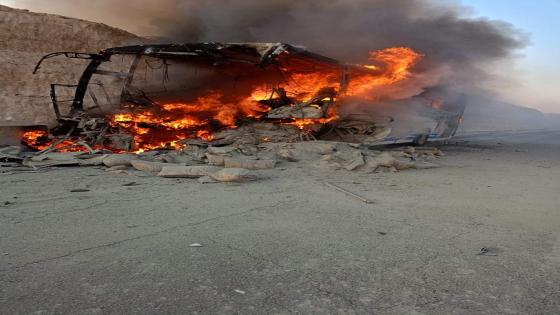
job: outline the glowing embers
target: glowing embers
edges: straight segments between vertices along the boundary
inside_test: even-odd
[[[263,80],[259,83],[260,76],[250,85],[246,85],[232,92],[210,86],[192,101],[154,102],[151,107],[131,105],[127,105],[123,111],[110,117],[110,126],[120,129],[120,133],[131,133],[134,137],[134,146],[136,150],[147,150],[161,148],[182,148],[182,140],[196,138],[211,141],[215,132],[226,129],[236,128],[243,122],[263,120],[294,126],[300,130],[311,132],[319,130],[321,125],[332,123],[338,119],[338,106],[343,106],[344,97],[374,98],[377,87],[390,85],[408,78],[412,68],[423,56],[409,48],[398,47],[370,52],[371,65],[355,66],[343,66],[288,53],[279,55],[276,69],[263,69]],[[272,70],[280,72],[282,80],[272,82],[266,79]]]
[[[209,142],[216,141],[216,134],[220,132],[235,131],[254,123],[272,123],[300,134],[317,135],[324,125],[336,123],[349,100],[357,98],[370,100],[368,104],[374,107],[381,88],[411,78],[411,70],[421,59],[422,55],[407,47],[396,47],[370,52],[371,65],[349,65],[311,55],[285,51],[275,56],[275,60],[269,64],[247,65],[241,66],[231,63],[194,64],[192,69],[206,74],[199,79],[195,76],[185,77],[181,75],[173,77],[176,89],[159,88],[159,82],[149,82],[143,89],[133,85],[140,93],[132,93],[120,110],[108,116],[95,117],[104,121],[89,129],[78,126],[71,138],[56,144],[57,148],[77,148],[81,142],[93,148],[128,151],[142,151],[160,149],[182,149],[187,139],[198,139]],[[44,134],[29,133],[23,136],[25,142],[39,150],[47,148],[54,143]],[[70,121],[83,118],[88,119],[88,113],[76,112]],[[193,88],[183,81],[196,80]],[[267,137],[267,141],[274,141],[274,138]]]
[[[31,130],[23,133],[21,137],[22,142],[33,148],[40,150],[42,150],[46,148],[50,145],[47,131],[39,130]]]
[[[117,128],[134,135],[135,149],[140,150],[148,150],[160,148],[170,148],[179,149],[183,147],[181,140],[193,138],[199,138],[207,141],[211,141],[216,130],[227,128],[236,128],[241,119],[259,119],[271,108],[252,99],[253,96],[245,97],[236,97],[238,101],[227,101],[221,92],[211,91],[189,103],[182,102],[159,104],[147,108],[130,105],[125,107],[126,111],[110,116],[111,126]]]
[[[334,115],[333,116],[326,118],[315,119],[311,118],[303,119],[296,119],[292,122],[285,124],[293,125],[297,127],[298,129],[303,130],[308,130],[308,128],[312,128],[317,125],[324,125],[332,122],[337,120],[338,116]]]
[[[21,139],[22,143],[33,149],[40,151],[49,150],[55,150],[61,152],[76,152],[87,151],[92,148],[90,148],[85,144],[77,139],[70,138],[60,139],[51,139],[47,131],[43,130],[28,130],[22,134]],[[102,147],[96,147],[97,149]]]

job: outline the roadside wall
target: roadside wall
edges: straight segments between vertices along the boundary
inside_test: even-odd
[[[96,52],[109,47],[139,43],[142,39],[125,31],[102,24],[54,15],[35,13],[24,10],[14,9],[4,6],[0,6],[0,126],[41,124],[51,126],[55,125],[55,118],[52,108],[49,94],[51,83],[73,84],[77,82],[84,68],[87,64],[87,60],[72,60],[62,57],[51,59],[45,62],[37,75],[32,74],[33,69],[40,58],[47,53],[58,51]]]

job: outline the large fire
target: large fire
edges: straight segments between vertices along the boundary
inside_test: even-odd
[[[307,66],[304,70],[298,63],[279,58],[279,68],[285,80],[273,88],[267,84],[253,86],[249,89],[244,89],[237,95],[225,95],[224,91],[208,88],[192,101],[164,102],[155,102],[150,106],[139,106],[135,104],[124,104],[120,111],[108,117],[109,126],[134,136],[134,150],[141,151],[163,148],[181,149],[184,145],[180,141],[191,138],[198,138],[209,141],[213,139],[213,135],[216,131],[231,128],[236,128],[244,121],[263,119],[273,109],[273,98],[278,97],[279,87],[284,94],[283,98],[294,101],[289,106],[295,107],[303,103],[319,107],[329,98],[337,105],[329,109],[325,117],[295,118],[276,123],[291,124],[303,131],[312,126],[330,123],[338,118],[338,106],[345,97],[358,97],[366,99],[375,99],[376,89],[402,81],[410,77],[412,69],[423,56],[408,47],[395,47],[382,50],[369,52],[371,64],[351,68],[347,74],[350,79],[345,84],[341,84],[342,68],[314,68],[311,72]],[[46,135],[29,132],[24,135],[23,140],[30,146],[41,150],[51,144],[37,140]],[[321,95],[327,90],[331,92],[323,100]]]

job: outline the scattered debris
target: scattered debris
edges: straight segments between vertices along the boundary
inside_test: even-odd
[[[256,160],[237,158],[224,158],[224,166],[227,168],[239,168],[253,170],[257,170],[272,169],[276,166],[276,161],[272,160]]]
[[[358,195],[354,193],[340,187],[331,183],[327,182],[326,185],[339,191],[347,195],[357,199],[367,204],[373,204],[374,202],[368,199]]]
[[[103,164],[109,167],[120,166],[129,166],[131,165],[131,161],[137,158],[138,157],[134,154],[110,154],[112,155],[107,155],[103,160]]]
[[[85,59],[90,61],[78,84],[64,87],[76,89],[69,108],[59,108],[63,98],[53,84],[51,95],[58,126],[50,130],[28,129],[21,137],[27,148],[34,148],[38,153],[27,152],[21,147],[0,148],[0,162],[19,163],[35,172],[52,167],[73,166],[104,166],[108,172],[125,175],[130,168],[165,178],[197,178],[200,183],[231,182],[245,182],[259,179],[257,171],[272,170],[280,163],[299,162],[303,167],[369,173],[440,167],[430,161],[444,155],[437,147],[406,147],[383,152],[370,150],[372,146],[390,138],[393,118],[386,115],[366,114],[344,114],[339,109],[347,99],[365,101],[370,99],[368,91],[384,76],[392,84],[405,79],[407,75],[395,75],[397,70],[405,74],[421,59],[421,55],[406,47],[393,48],[385,51],[409,62],[393,64],[393,58],[381,58],[375,67],[343,63],[288,44],[276,43],[201,43],[191,44],[145,45],[109,48],[98,53],[53,53],[42,58],[33,72],[39,71],[44,60],[61,56],[73,59]],[[427,133],[411,136],[435,139],[446,139],[454,134],[458,127],[465,106],[439,104],[437,112],[430,100],[419,95],[417,100],[425,113],[438,125]],[[133,57],[134,63],[127,72],[112,72],[105,69],[113,56]],[[327,182],[331,187],[368,204],[372,201]],[[200,78],[199,83],[186,73],[215,69]],[[150,77],[166,79],[147,82],[146,76],[135,75],[152,69],[156,75]],[[105,80],[93,79],[94,75]],[[234,82],[235,89],[228,88]]]
[[[427,169],[440,168],[441,166],[437,164],[428,162],[418,162],[420,163],[416,163],[414,168],[419,169]]]
[[[202,247],[204,246],[198,243],[192,243],[194,244],[190,244],[189,247]]]
[[[416,148],[412,146],[410,146],[406,147],[403,151],[405,153],[410,155],[414,155],[416,152]]]
[[[409,161],[395,160],[393,167],[395,167],[398,171],[416,168],[416,163]]]
[[[165,166],[158,174],[159,177],[172,178],[197,178],[207,176],[212,173],[216,172],[220,170],[220,168],[215,166]]]
[[[22,165],[36,169],[53,167],[70,166],[79,166],[80,164],[78,160],[77,159],[73,160],[62,161],[50,160],[38,161],[34,161],[29,158],[27,158],[23,160]]]
[[[169,163],[156,162],[152,162],[136,159],[129,161],[133,168],[137,170],[142,171],[149,173],[160,173],[163,168],[164,167],[174,165]],[[181,166],[180,164],[176,164],[176,166]]]
[[[225,164],[225,160],[224,156],[212,154],[206,154],[207,160],[209,165],[218,166],[224,166]]]
[[[0,148],[0,161],[9,162],[19,162],[23,160],[24,159],[18,156],[21,152],[21,148],[19,147],[11,146],[4,148]]]
[[[246,292],[242,290],[237,289],[233,291],[239,294],[245,295],[246,293]]]
[[[82,192],[88,192],[91,190],[87,189],[83,189],[79,188],[77,189],[73,189],[69,191],[73,193]]]
[[[242,182],[253,181],[257,179],[257,176],[251,173],[249,170],[240,168],[225,168],[217,172],[210,174],[209,177],[216,181],[221,182]]]
[[[279,164],[299,162],[303,168],[310,167],[322,170],[338,170],[364,173],[383,172],[396,172],[411,169],[427,169],[441,167],[431,161],[444,155],[439,149],[426,147],[419,148],[409,147],[372,150],[359,144],[327,141],[281,142],[255,144],[235,141],[225,146],[210,145],[191,140],[192,143],[180,150],[163,150],[149,151],[136,154],[130,153],[119,154],[106,152],[102,150],[93,150],[86,152],[57,152],[56,148],[48,152],[40,152],[36,153],[14,148],[2,148],[2,152],[17,153],[16,159],[0,165],[11,172],[37,172],[56,167],[87,166],[94,166],[114,174],[127,174],[132,169],[145,172],[136,176],[146,176],[155,175],[166,178],[197,178],[201,184],[218,183],[240,183],[257,180],[259,176],[258,171],[275,169]],[[333,184],[332,187],[364,202],[372,202]],[[283,166],[277,170],[285,170]]]
[[[356,149],[344,146],[344,149],[340,149],[335,152],[331,154],[324,155],[321,159],[321,161],[325,162],[331,166],[338,169],[343,168],[349,171],[355,170],[365,165],[364,157],[361,151]]]
[[[394,156],[387,152],[384,152],[375,157],[373,161],[377,164],[378,168],[380,166],[384,167],[389,168],[393,167],[397,160],[396,160]]]
[[[96,155],[87,157],[85,156],[78,156],[78,162],[80,166],[99,166],[104,165],[103,160],[108,156],[105,154],[101,155]]]
[[[491,247],[483,247],[477,255],[484,256],[498,256],[499,250],[499,249]]]
[[[208,153],[211,154],[218,155],[222,155],[229,154],[237,150],[235,147],[231,146],[226,146],[220,147],[210,146],[212,147],[208,147]]]
[[[218,183],[218,181],[209,176],[205,176],[198,178],[197,182],[198,181],[201,184],[209,184]]]
[[[117,166],[110,167],[105,170],[107,172],[124,171],[128,169],[128,166],[124,165],[115,165]]]
[[[295,155],[293,151],[289,149],[280,149],[277,153],[277,155],[279,158],[289,162],[298,162],[299,160]]]

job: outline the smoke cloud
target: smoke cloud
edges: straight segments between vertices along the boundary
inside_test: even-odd
[[[395,46],[408,46],[426,55],[425,59],[417,68],[418,73],[427,73],[436,69],[448,85],[468,86],[496,78],[485,70],[494,62],[513,57],[516,51],[526,46],[528,42],[527,36],[508,23],[479,19],[470,19],[464,15],[469,10],[458,5],[444,5],[424,0],[321,0],[310,1],[290,0],[216,0],[212,1],[182,0],[168,0],[168,5],[174,5],[177,9],[172,17],[155,18],[151,21],[165,35],[177,41],[260,41],[285,42],[304,46],[313,51],[346,61],[363,63],[367,61],[367,51]]]
[[[509,23],[469,17],[470,10],[454,2],[423,0],[315,0],[311,1],[291,0],[159,0],[138,0],[117,2],[109,0],[60,0],[55,3],[35,0],[19,0],[17,5],[95,20],[122,27],[142,35],[156,34],[175,41],[184,42],[219,41],[228,42],[283,42],[304,46],[308,49],[343,61],[361,63],[367,62],[368,51],[395,46],[408,46],[425,55],[424,59],[414,70],[424,85],[438,85],[444,82],[446,86],[458,87],[463,90],[477,89],[483,86],[496,86],[495,82],[502,80],[488,70],[496,69],[495,64],[513,58],[517,51],[528,44],[528,36]]]
[[[424,52],[430,60],[449,61],[456,63],[484,62],[510,57],[515,50],[525,47],[528,42],[527,36],[512,25],[504,22],[469,18],[469,9],[452,2],[424,0],[315,0],[311,1],[291,0],[158,0],[137,0],[117,2],[110,0],[99,0],[94,2],[87,0],[62,0],[45,2],[38,0],[16,0],[17,5],[75,16],[84,16],[113,25],[122,26],[132,31],[162,35],[176,40],[188,42],[205,41],[249,41],[286,42],[305,46],[311,49],[340,58],[360,60],[368,50],[401,45],[406,45]]]

